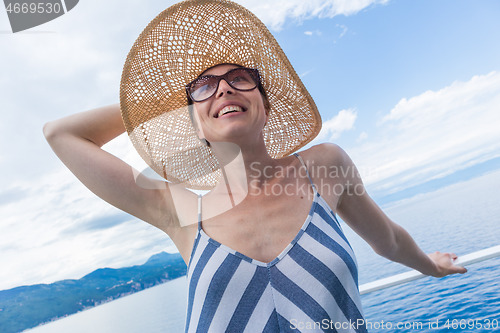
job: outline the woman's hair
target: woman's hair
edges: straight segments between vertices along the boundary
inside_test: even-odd
[[[268,99],[267,94],[260,80],[259,81],[257,87],[259,91],[261,94],[266,111],[269,112],[270,108],[270,103]],[[193,106],[194,102],[186,91],[187,102],[189,115],[192,123],[196,130],[197,126],[197,125],[194,119],[193,112],[194,110]],[[232,65],[243,68],[244,66],[238,65],[240,64],[228,63],[223,63],[208,68],[199,75],[198,77],[202,76],[208,70],[217,66],[224,65]],[[208,146],[210,146],[210,144],[207,140],[203,139],[207,145]]]

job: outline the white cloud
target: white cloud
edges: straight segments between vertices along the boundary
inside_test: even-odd
[[[322,34],[323,33],[319,30],[316,30],[312,31],[305,31],[304,34],[308,36],[314,36],[312,35],[321,36]]]
[[[315,70],[306,70],[306,71],[300,74],[299,75],[300,78],[303,79],[308,75],[314,71]]]
[[[359,136],[357,140],[357,142],[360,142],[366,140],[368,138],[368,134],[366,132],[362,132]]]
[[[339,15],[352,15],[374,4],[385,4],[390,0],[310,0],[306,1],[302,0],[278,0],[272,1],[250,0],[236,1],[246,7],[254,13],[268,26],[274,30],[280,30],[287,19],[303,20],[315,17],[326,17],[330,18]]]
[[[341,24],[337,24],[336,27],[340,28],[342,30],[338,37],[339,39],[343,37],[344,37],[348,30],[347,26]]]
[[[146,25],[153,18],[168,4],[152,2],[123,5],[119,0],[108,0],[105,5],[95,0],[80,2],[73,10],[54,20],[24,33],[11,34],[7,33],[1,35],[2,49],[2,61],[0,65],[2,76],[0,82],[2,118],[0,129],[1,172],[10,176],[0,178],[0,188],[7,188],[17,181],[28,178],[38,179],[53,167],[59,165],[42,136],[42,127],[45,122],[77,112],[118,101],[118,88],[124,60],[135,39]],[[35,168],[29,161],[37,161]]]
[[[493,72],[486,75],[478,75],[466,82],[457,82],[437,91],[428,91],[414,97],[401,99],[391,111],[382,117],[378,125],[376,139],[365,141],[362,145],[350,150],[351,155],[360,168],[366,172],[364,176],[366,182],[373,185],[376,190],[395,190],[414,185],[450,174],[463,168],[500,156],[500,132],[497,127],[500,122],[500,73]]]
[[[151,255],[164,250],[171,250],[172,243],[163,232],[116,209],[95,196],[76,180],[70,172],[63,168],[45,176],[40,182],[19,184],[16,190],[23,197],[10,202],[0,202],[0,214],[2,221],[0,228],[0,264],[3,268],[0,272],[0,290],[14,287],[22,284],[47,283],[66,278],[79,278],[95,269],[102,267],[118,267],[141,263]]]
[[[322,124],[322,128],[318,136],[315,140],[315,142],[319,142],[325,140],[332,141],[336,139],[344,132],[352,129],[357,117],[357,112],[353,109],[346,109],[342,110],[336,115]]]
[[[0,226],[0,265],[4,269],[0,271],[0,290],[22,285],[40,283],[50,283],[61,279],[79,278],[95,269],[103,267],[120,267],[142,263],[150,256],[161,251],[176,252],[175,246],[165,233],[134,217],[120,211],[98,198],[86,189],[65,167],[61,166],[35,180],[28,178],[16,181],[13,187],[0,190],[0,215],[2,219]],[[142,172],[147,166],[135,150],[126,134],[122,134],[102,148],[120,158]]]

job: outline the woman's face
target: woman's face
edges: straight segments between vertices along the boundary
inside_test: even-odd
[[[197,126],[198,134],[200,138],[204,138],[210,142],[233,142],[237,143],[241,140],[247,141],[253,138],[257,138],[262,134],[262,130],[267,120],[267,112],[264,106],[263,98],[258,88],[248,91],[242,91],[234,89],[222,78],[214,95],[206,100],[201,102],[194,102],[194,116]],[[222,75],[238,66],[225,64],[213,67],[202,74],[204,75]]]

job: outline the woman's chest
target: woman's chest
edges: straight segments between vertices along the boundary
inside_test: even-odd
[[[313,196],[306,195],[286,198],[273,199],[269,197],[262,200],[248,201],[219,216],[202,222],[202,227],[205,234],[220,243],[253,259],[264,262],[272,261],[278,255],[292,242],[305,223],[313,205]]]

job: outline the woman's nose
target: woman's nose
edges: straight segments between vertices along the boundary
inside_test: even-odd
[[[221,97],[225,94],[233,94],[234,92],[234,88],[233,88],[229,85],[225,79],[221,79],[219,82],[219,83],[216,94],[217,97]]]

